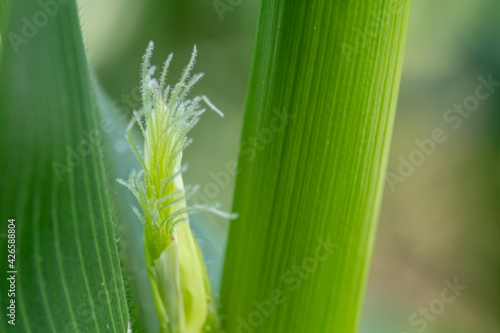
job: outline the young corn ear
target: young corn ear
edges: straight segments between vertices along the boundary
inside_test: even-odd
[[[188,213],[206,210],[222,215],[228,216],[218,210],[216,205],[201,205],[187,206],[186,199],[198,189],[191,189],[183,185],[181,164],[182,152],[192,141],[186,137],[189,130],[193,128],[204,110],[200,105],[203,101],[212,109],[223,116],[221,112],[211,104],[205,96],[197,96],[191,99],[186,98],[190,90],[203,74],[190,75],[194,65],[197,51],[195,46],[189,63],[183,71],[180,81],[173,86],[166,85],[167,72],[172,58],[172,54],[166,59],[159,82],[153,76],[156,67],[149,65],[154,43],[150,42],[143,59],[141,84],[143,109],[134,113],[134,117],[127,130],[127,139],[141,163],[143,170],[138,172],[132,171],[128,182],[118,180],[133,192],[142,209],[142,215],[136,207],[132,208],[144,225],[144,234],[143,241],[148,274],[162,333],[184,333],[215,332],[219,329],[215,305],[211,292],[210,284],[199,246],[191,231],[188,220]],[[131,130],[137,123],[144,137],[144,150],[142,155],[131,139]]]

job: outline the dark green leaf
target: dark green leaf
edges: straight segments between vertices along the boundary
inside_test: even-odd
[[[112,221],[112,214],[107,183],[107,163],[104,157],[106,124],[99,119],[80,32],[75,1],[60,0],[45,3],[56,4],[51,7],[43,7],[36,1],[12,1],[10,19],[6,32],[8,39],[3,41],[0,86],[0,110],[1,202],[0,206],[1,230],[0,257],[2,261],[1,282],[1,305],[4,310],[10,300],[5,293],[8,288],[5,265],[7,258],[7,219],[15,219],[16,241],[16,327],[9,325],[4,314],[0,320],[0,331],[39,332],[126,332],[129,320]]]

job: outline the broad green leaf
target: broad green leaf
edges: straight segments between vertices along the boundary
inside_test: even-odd
[[[15,326],[8,324],[5,314],[0,320],[0,332],[127,332],[129,318],[114,231],[110,193],[108,189],[108,164],[105,154],[108,149],[105,134],[109,123],[100,121],[81,37],[75,1],[59,0],[49,9],[34,1],[15,1],[11,3],[7,37],[2,45],[2,61],[0,69],[0,151],[1,201],[0,208],[1,224],[0,259],[7,261],[7,219],[15,219],[16,248],[16,317]],[[2,263],[0,287],[2,309],[6,309],[9,299],[6,294],[8,288],[5,267]]]
[[[380,204],[396,104],[410,4],[409,0],[340,1],[324,0],[299,1],[293,0],[262,1],[243,129],[233,210],[241,216],[230,225],[221,301],[227,332],[356,332],[366,282]]]
[[[10,0],[0,0],[0,42],[2,39],[5,28],[7,25],[8,14],[9,12]]]

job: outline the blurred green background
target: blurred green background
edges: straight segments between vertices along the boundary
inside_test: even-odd
[[[418,332],[419,327],[410,325],[409,316],[438,298],[445,287],[444,281],[456,279],[469,287],[430,322],[425,333],[500,332],[500,87],[455,130],[442,119],[445,112],[474,93],[480,76],[500,82],[500,2],[496,0],[445,0],[439,1],[413,0],[402,81],[388,172],[397,173],[401,157],[406,159],[418,148],[414,141],[428,139],[435,128],[443,128],[448,139],[436,147],[404,182],[386,188],[361,327],[361,333]],[[153,40],[157,44],[152,63],[160,64],[171,51],[175,54],[170,77],[175,83],[195,43],[199,52],[196,69],[207,74],[194,91],[206,95],[226,114],[223,120],[213,113],[207,113],[192,133],[194,142],[185,154],[184,160],[189,166],[184,183],[200,184],[202,193],[207,192],[210,200],[220,202],[223,209],[230,210],[234,181],[213,188],[213,174],[226,169],[227,163],[236,160],[259,1],[243,1],[220,16],[211,1],[192,0],[184,1],[80,0],[82,27],[91,65],[97,78],[116,106],[129,113],[140,104],[132,97],[139,82],[139,65],[148,41]],[[208,268],[216,284],[220,283],[221,256],[228,222],[209,216],[195,217],[196,229],[202,229],[210,221],[208,241],[202,244],[208,258]],[[112,144],[118,154],[127,152],[127,146],[123,139],[117,137]]]

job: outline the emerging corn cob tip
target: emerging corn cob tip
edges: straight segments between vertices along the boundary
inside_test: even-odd
[[[144,226],[144,235],[143,240],[148,274],[161,326],[161,332],[216,332],[218,325],[213,297],[211,295],[210,284],[199,247],[190,229],[188,221],[188,213],[208,211],[227,218],[235,218],[236,215],[221,211],[218,204],[198,205],[187,205],[186,200],[199,189],[196,187],[183,186],[182,173],[187,167],[181,167],[182,152],[192,142],[186,135],[196,124],[205,110],[200,104],[204,102],[208,107],[222,116],[224,115],[204,96],[186,98],[191,89],[204,75],[200,73],[190,77],[195,61],[197,50],[195,46],[188,64],[183,71],[179,82],[173,86],[166,84],[167,73],[173,54],[169,55],[163,67],[159,82],[153,76],[156,68],[150,64],[153,46],[151,41],[143,58],[141,78],[142,109],[134,114],[126,134],[128,142],[141,163],[142,169],[138,172],[132,171],[128,181],[117,180],[122,184],[128,187],[136,197],[142,209],[142,215],[136,207],[132,208]],[[142,155],[132,140],[131,132],[136,123],[140,129],[144,138],[144,147]]]

